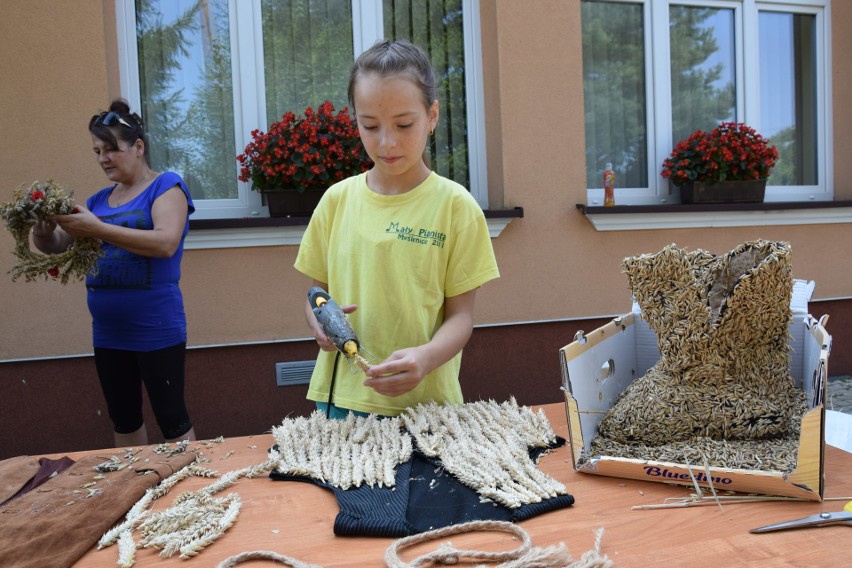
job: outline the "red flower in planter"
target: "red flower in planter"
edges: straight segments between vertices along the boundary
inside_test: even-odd
[[[776,147],[750,127],[742,123],[725,122],[709,133],[699,130],[677,144],[669,157],[663,162],[662,177],[670,180],[676,187],[691,182],[704,182],[715,183],[725,181],[766,179],[779,158]]]
[[[347,107],[335,114],[333,104],[326,100],[315,110],[310,107],[306,108],[303,117],[290,112],[284,114],[281,120],[271,124],[267,132],[252,130],[252,140],[237,158],[241,166],[239,179],[244,182],[251,181],[255,190],[282,188],[296,188],[300,191],[313,190],[324,190],[334,183],[352,175],[366,171],[373,165],[361,143],[355,120],[351,118]]]
[[[38,201],[44,198],[44,193],[40,191],[36,190],[37,191],[33,191],[30,195],[31,200],[34,201]]]

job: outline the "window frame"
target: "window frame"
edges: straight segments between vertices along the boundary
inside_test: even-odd
[[[668,180],[661,177],[662,162],[671,152],[674,145],[672,139],[669,10],[671,5],[730,9],[734,10],[736,101],[737,120],[748,124],[760,132],[760,84],[758,20],[760,12],[766,11],[815,16],[816,113],[818,185],[796,186],[767,186],[765,202],[830,201],[834,198],[832,127],[831,120],[831,59],[830,0],[605,0],[614,3],[642,5],[645,25],[644,35],[648,154],[648,171],[652,173],[648,188],[622,188],[616,180],[617,204],[624,205],[676,204],[680,202],[679,190],[670,188]],[[603,205],[604,189],[591,187],[587,179],[587,202],[590,206]]]
[[[238,147],[234,149],[234,177],[238,190],[236,199],[197,200],[193,219],[265,218],[269,216],[259,193],[252,190],[249,183],[236,180],[238,166],[236,155],[250,142],[252,129],[266,129],[269,123],[266,113],[262,25],[260,0],[228,0],[231,47],[235,139]],[[484,96],[479,2],[476,0],[462,0],[466,86],[467,136],[470,185],[469,190],[479,205],[485,210],[488,205]],[[141,100],[134,0],[115,0],[120,92],[133,109],[141,109]],[[353,49],[356,56],[382,37],[383,23],[382,0],[352,0]]]

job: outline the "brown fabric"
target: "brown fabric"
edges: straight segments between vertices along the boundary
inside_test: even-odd
[[[69,567],[91,548],[106,531],[119,522],[129,509],[142,497],[147,489],[193,461],[196,457],[194,453],[184,453],[167,458],[154,452],[152,448],[146,448],[133,457],[139,460],[119,471],[100,473],[93,468],[114,455],[127,463],[125,452],[86,457],[38,488],[0,507],[0,566],[14,566],[18,568]],[[146,471],[154,472],[142,475]]]
[[[42,458],[38,459],[39,468],[35,475],[13,496],[5,501],[0,502],[0,505],[4,505],[10,501],[19,497],[25,494],[50,480],[52,477],[65,470],[76,462],[66,456],[58,459]]]
[[[19,456],[0,461],[0,504],[4,503],[15,495],[32,479],[39,469],[39,463],[37,459],[29,456]]]

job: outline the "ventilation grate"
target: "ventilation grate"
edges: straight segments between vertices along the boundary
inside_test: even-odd
[[[275,365],[277,386],[289,386],[309,383],[315,364],[315,360],[308,360],[306,361],[300,361],[277,363]]]

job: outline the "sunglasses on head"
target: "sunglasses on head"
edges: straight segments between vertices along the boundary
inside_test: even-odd
[[[106,126],[110,126],[116,123],[120,124],[127,128],[133,128],[130,124],[117,113],[113,111],[110,111],[100,114],[97,120]]]

